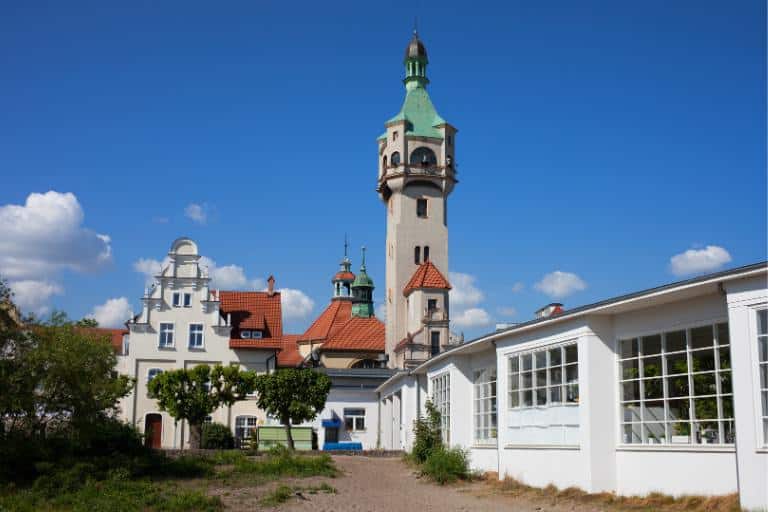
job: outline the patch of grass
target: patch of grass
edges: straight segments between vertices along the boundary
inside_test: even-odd
[[[271,450],[267,455],[258,458],[238,457],[233,457],[228,461],[234,467],[221,473],[224,477],[235,475],[253,475],[271,479],[285,477],[297,477],[301,478],[315,476],[336,477],[337,471],[330,456],[326,454],[316,455],[299,455],[286,450]]]
[[[320,492],[328,494],[336,494],[337,490],[324,481],[323,483],[317,486],[296,486],[290,487],[286,485],[280,485],[272,491],[265,495],[259,502],[262,506],[274,507],[286,502],[293,497],[300,493],[305,492],[309,494],[316,494]]]
[[[459,448],[455,448],[449,449],[440,447],[429,454],[421,467],[422,474],[441,485],[454,482],[459,479],[464,480],[469,479],[470,475],[468,455],[467,452]]]
[[[488,477],[488,484],[505,495],[549,500],[554,504],[562,502],[596,505],[617,511],[638,512],[681,512],[685,511],[700,512],[741,512],[738,494],[711,497],[697,496],[684,496],[677,498],[659,493],[651,493],[646,496],[619,496],[615,494],[606,492],[600,493],[589,493],[575,487],[570,487],[562,490],[552,485],[542,488],[532,487],[510,478],[499,481],[494,475]]]

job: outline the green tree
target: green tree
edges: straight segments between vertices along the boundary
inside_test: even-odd
[[[254,390],[256,376],[254,372],[241,370],[236,366],[228,366],[216,365],[212,367],[204,364],[188,369],[182,369],[164,372],[153,378],[148,385],[150,397],[156,399],[161,410],[166,411],[177,421],[186,419],[190,428],[190,446],[195,449],[200,447],[202,427],[206,417],[223,405],[229,406],[243,399]]]
[[[272,416],[278,418],[285,429],[289,448],[294,451],[295,447],[291,431],[291,425],[313,420],[324,407],[331,387],[331,380],[327,375],[308,369],[280,369],[272,373],[259,375],[256,380],[255,388],[258,394],[257,402],[258,406]]]
[[[74,324],[78,327],[94,328],[99,327],[98,321],[94,318],[90,318],[86,317],[79,320]]]

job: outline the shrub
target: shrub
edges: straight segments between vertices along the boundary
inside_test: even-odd
[[[415,438],[411,456],[412,460],[418,464],[423,464],[432,452],[443,447],[442,438],[440,425],[441,421],[441,415],[431,401],[427,401],[425,405],[427,414],[426,417],[419,417],[414,422],[414,434]]]
[[[223,424],[215,423],[212,423],[203,425],[202,432],[201,448],[206,449],[230,449],[234,448],[234,438],[229,428]]]
[[[453,482],[459,479],[466,479],[470,476],[469,467],[468,453],[460,448],[454,448],[450,449],[440,448],[431,452],[422,466],[422,473],[441,485]]]

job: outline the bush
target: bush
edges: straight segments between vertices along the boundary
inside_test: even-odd
[[[446,448],[440,448],[431,452],[422,466],[422,473],[441,485],[453,482],[459,479],[466,479],[470,476],[468,453],[460,448],[444,449]]]
[[[431,401],[427,401],[425,405],[427,417],[420,417],[414,421],[414,432],[415,438],[411,456],[412,460],[418,464],[423,464],[432,452],[443,447],[440,423],[441,423],[441,414],[434,406]]]
[[[229,428],[223,424],[215,423],[211,423],[209,424],[205,424],[202,429],[201,448],[206,449],[230,449],[234,448],[234,438]]]

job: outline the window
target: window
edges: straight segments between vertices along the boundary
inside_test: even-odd
[[[157,376],[162,373],[163,373],[163,370],[158,368],[150,368],[147,373],[147,383],[148,383]]]
[[[242,442],[242,441],[250,438],[257,425],[257,418],[254,416],[237,416],[235,423],[235,436],[238,441]]]
[[[399,166],[401,162],[400,157],[400,153],[396,151],[391,154],[391,159],[390,157],[391,165],[394,166]]]
[[[387,157],[386,155],[383,157],[382,164],[383,169],[386,169],[387,167]]]
[[[476,442],[480,444],[494,443],[497,438],[496,384],[496,367],[475,371],[474,376],[474,437]]]
[[[184,301],[183,303],[184,307],[191,307],[191,294],[189,293],[184,293],[183,297]]]
[[[344,408],[344,415],[345,427],[348,432],[359,431],[365,431],[365,408]]]
[[[160,323],[159,336],[159,348],[166,348],[173,347],[174,341],[174,323]]]
[[[760,385],[760,395],[762,407],[762,417],[763,443],[768,446],[768,310],[764,310],[757,311],[758,325],[758,341],[759,363]]]
[[[430,149],[426,147],[419,147],[412,152],[409,161],[411,165],[418,165],[424,167],[432,166],[437,164],[437,159],[435,153]]]
[[[447,141],[448,145],[452,145],[453,143],[453,139],[451,135],[448,135],[447,137]]]
[[[440,331],[430,331],[431,353],[432,356],[436,355],[440,353]]]
[[[427,302],[427,311],[429,312],[433,312],[437,310],[437,299],[428,299]]]
[[[417,217],[424,218],[428,217],[427,216],[427,199],[425,198],[418,198],[417,201],[417,209],[416,207],[417,213]]]
[[[514,444],[561,444],[574,445],[579,443],[579,414],[578,349],[575,341],[561,345],[512,355],[508,360],[508,401],[509,441]]]
[[[172,303],[173,307],[180,307],[181,304],[180,299],[180,293],[176,292],[175,291],[172,295]]]
[[[367,369],[380,368],[382,367],[381,363],[376,360],[372,359],[364,359],[356,362],[351,365],[350,368],[362,368]]]
[[[416,246],[414,250],[414,263],[417,265],[421,264],[420,263],[421,255],[421,250],[420,246]]]
[[[735,437],[728,323],[713,324],[688,329],[619,340],[619,355],[621,438],[622,443],[718,444],[734,442]]]
[[[243,339],[250,339],[251,335],[251,331],[249,330],[242,330],[240,334],[240,337]]]
[[[432,386],[432,403],[440,414],[440,427],[443,440],[446,445],[450,445],[450,375],[448,371],[436,377],[431,380]]]
[[[429,246],[424,246],[424,262],[429,261],[430,254],[430,250]]]
[[[203,348],[203,324],[199,323],[194,323],[189,325],[189,348]]]
[[[392,140],[394,141],[398,139],[398,133],[397,131],[393,131],[392,136]]]
[[[255,330],[251,331],[251,338],[254,339],[261,339],[263,336],[262,331],[258,330]]]

